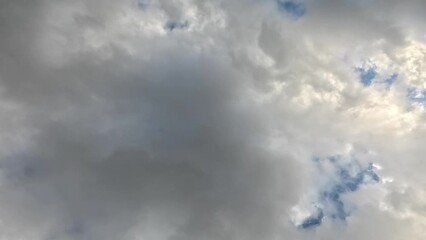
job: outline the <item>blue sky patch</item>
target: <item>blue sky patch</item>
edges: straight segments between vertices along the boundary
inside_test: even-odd
[[[184,29],[188,27],[189,25],[190,24],[186,21],[182,22],[174,21],[168,21],[164,26],[165,29],[169,31],[173,31],[177,29]]]
[[[372,83],[374,79],[377,75],[375,68],[367,68],[369,69],[362,68],[358,68],[356,69],[359,73],[361,83],[365,86],[370,86]]]
[[[393,74],[389,77],[384,80],[385,84],[388,86],[390,86],[394,84],[398,77],[398,75],[399,74],[395,73]]]
[[[364,184],[372,183],[376,183],[380,181],[379,176],[375,173],[373,168],[371,164],[366,168],[362,168],[358,162],[356,160],[342,167],[338,167],[338,169],[336,173],[337,177],[337,181],[331,184],[329,188],[325,190],[321,193],[322,198],[321,201],[326,202],[330,209],[331,217],[339,219],[344,221],[351,214],[345,210],[345,205],[341,197],[344,194],[357,191]]]
[[[299,18],[305,15],[306,13],[306,6],[302,3],[293,1],[289,1],[279,0],[277,1],[279,9],[279,10],[293,17],[298,18]]]
[[[413,103],[426,105],[426,91],[425,89],[409,88],[407,92],[408,99]]]
[[[320,174],[327,174],[327,176],[322,176],[327,178],[326,184],[320,188],[316,202],[316,206],[317,211],[302,221],[302,223],[297,227],[304,229],[313,228],[319,226],[326,217],[336,220],[346,222],[347,217],[351,214],[343,197],[347,193],[358,191],[363,185],[380,182],[380,178],[376,173],[373,164],[368,164],[368,166],[362,166],[358,160],[354,159],[348,163],[342,164],[339,156],[333,156],[323,159],[314,161],[320,164],[327,164],[335,169],[330,173],[325,173],[323,170],[321,165],[318,165]]]
[[[309,229],[321,225],[322,221],[324,217],[324,215],[323,210],[319,208],[317,213],[314,215],[309,217],[302,222],[299,227],[303,229]]]

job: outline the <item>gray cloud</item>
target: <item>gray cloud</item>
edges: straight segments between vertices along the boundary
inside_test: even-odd
[[[422,49],[422,13],[415,11],[424,4],[420,1],[410,1],[402,6],[398,2],[304,1],[305,15],[295,18],[285,16],[275,1],[144,1],[143,7],[136,1],[5,1],[0,4],[0,84],[1,138],[0,157],[0,239],[147,239],[151,240],[224,239],[360,239],[397,239],[401,238],[422,239],[425,216],[421,202],[425,186],[422,142],[424,138],[424,106],[412,106],[404,94],[408,87],[421,88],[421,56],[411,48]],[[320,191],[312,158],[339,155],[356,156],[364,165],[372,162],[380,165],[381,183],[345,194],[357,208],[342,224],[326,218],[316,230],[299,229],[291,220],[311,208],[311,193]],[[361,84],[355,68],[369,61],[374,62],[378,75],[398,71],[398,80],[388,89],[373,84],[367,88]],[[189,24],[170,32],[163,27],[170,21]]]

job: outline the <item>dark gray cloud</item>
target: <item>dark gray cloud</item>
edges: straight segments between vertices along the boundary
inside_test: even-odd
[[[250,85],[241,75],[233,70],[231,61],[226,57],[197,53],[193,48],[179,44],[151,50],[149,60],[126,54],[120,47],[112,46],[113,58],[99,63],[95,52],[83,52],[73,56],[65,65],[53,69],[36,60],[37,46],[33,46],[40,27],[34,20],[42,17],[27,6],[18,2],[10,5],[23,11],[24,19],[13,14],[5,16],[12,24],[3,30],[10,38],[5,44],[2,85],[5,89],[5,98],[18,103],[28,116],[23,123],[36,131],[28,140],[30,145],[19,150],[23,154],[11,154],[11,161],[22,161],[23,155],[28,160],[20,165],[24,172],[10,177],[4,184],[10,184],[11,192],[16,187],[30,196],[24,203],[3,201],[4,206],[16,210],[26,203],[28,208],[22,216],[12,212],[16,219],[8,219],[9,224],[18,231],[25,220],[36,228],[26,230],[38,239],[120,239],[132,229],[159,218],[161,222],[146,231],[165,231],[162,227],[171,229],[170,239],[230,238],[239,239],[255,239],[274,236],[280,216],[275,201],[282,199],[282,205],[295,201],[293,185],[298,181],[297,165],[290,156],[275,156],[264,149],[268,129],[260,119],[256,104],[244,97]],[[105,25],[96,17],[78,15],[71,20],[77,30],[69,36],[77,39],[84,29]],[[47,229],[42,229],[36,219],[49,222]],[[9,45],[16,47],[19,51],[11,51],[11,58],[7,58]],[[24,31],[28,24],[34,24],[30,32]],[[17,37],[25,42],[15,43]],[[139,232],[140,237],[150,233]],[[42,8],[36,2],[35,8]]]

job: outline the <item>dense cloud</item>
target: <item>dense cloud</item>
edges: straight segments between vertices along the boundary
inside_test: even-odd
[[[2,0],[0,4],[0,132],[0,239],[48,240],[61,239],[186,240],[249,239],[283,239],[300,240],[311,239],[422,240],[426,235],[426,185],[424,157],[426,89],[425,73],[426,47],[424,27],[426,3],[420,0],[394,1],[308,0],[304,1],[248,0],[215,1],[177,0],[76,0],[18,0],[12,1]]]

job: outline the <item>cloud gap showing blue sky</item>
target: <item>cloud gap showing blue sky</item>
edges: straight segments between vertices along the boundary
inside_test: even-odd
[[[305,4],[301,3],[302,2],[283,0],[279,0],[277,1],[279,10],[284,13],[289,15],[294,18],[297,19],[304,16],[306,13],[306,8]]]
[[[189,27],[189,23],[190,22],[186,21],[181,22],[177,21],[170,20],[166,22],[164,26],[165,29],[171,32],[176,30],[185,29]]]
[[[407,95],[410,102],[415,104],[426,105],[426,90],[418,88],[409,88],[407,91]]]
[[[360,81],[363,85],[367,87],[371,85],[372,85],[373,82],[377,75],[376,69],[373,67],[369,68],[365,68],[359,67],[361,68],[356,68],[357,72],[359,73]]]
[[[380,182],[380,178],[375,171],[374,165],[370,163],[366,166],[364,166],[355,158],[346,163],[341,160],[341,156],[334,156],[323,159],[315,158],[314,161],[318,168],[318,172],[321,178],[327,179],[324,186],[319,186],[318,194],[319,198],[314,201],[315,211],[298,225],[299,228],[304,229],[310,229],[320,226],[323,220],[327,218],[343,222],[351,215],[351,211],[348,207],[346,202],[342,197],[348,193],[357,191],[363,186]],[[323,171],[325,165],[331,166],[332,170]]]

